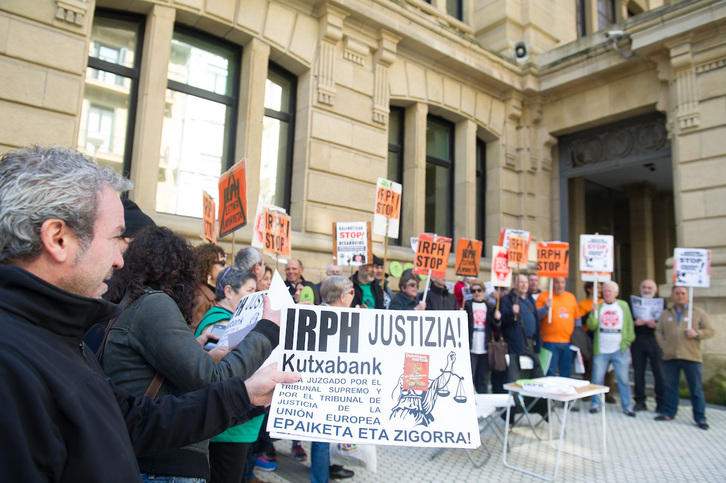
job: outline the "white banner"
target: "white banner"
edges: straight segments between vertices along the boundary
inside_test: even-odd
[[[267,430],[272,434],[289,439],[367,443],[381,445],[476,448],[480,443],[471,373],[466,314],[462,311],[427,311],[423,313],[298,305],[283,311],[282,317],[278,369],[302,373],[302,380],[295,384],[277,384],[271,406]]]

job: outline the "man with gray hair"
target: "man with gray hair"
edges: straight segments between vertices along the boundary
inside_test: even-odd
[[[256,276],[258,280],[264,276],[266,264],[262,255],[259,250],[253,247],[246,247],[239,250],[236,255],[234,261],[235,265],[251,272]]]
[[[630,309],[625,301],[616,299],[619,292],[619,287],[617,283],[610,281],[603,284],[603,302],[599,303],[596,309],[591,310],[587,320],[587,327],[594,332],[593,351],[593,383],[602,385],[608,364],[612,363],[621,399],[621,405],[625,414],[631,417],[636,415],[633,409],[628,372],[629,365],[626,352],[635,338],[634,325]],[[601,409],[600,397],[595,394],[592,398],[590,413],[598,413]]]
[[[102,372],[93,354],[84,345],[81,338],[91,324],[118,316],[122,307],[100,299],[114,268],[121,268],[124,263],[118,242],[125,230],[123,208],[117,192],[131,189],[132,184],[109,169],[103,169],[73,149],[33,147],[5,154],[0,160],[0,324],[5,330],[0,345],[0,432],[7,443],[0,454],[0,481],[29,481],[118,482],[141,481],[136,456],[151,454],[203,440],[232,424],[249,418],[254,406],[268,405],[276,382],[295,382],[299,377],[268,368],[247,379],[235,378],[180,397],[138,398],[114,386]]]

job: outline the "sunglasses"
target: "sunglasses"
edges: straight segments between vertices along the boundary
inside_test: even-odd
[[[474,293],[480,293],[484,291],[480,288],[476,288],[478,289],[471,289],[471,292]]]
[[[407,287],[418,287],[418,283],[412,282],[406,284]]]
[[[225,266],[226,265],[226,261],[223,261],[219,260],[217,261],[211,262],[215,265]]]

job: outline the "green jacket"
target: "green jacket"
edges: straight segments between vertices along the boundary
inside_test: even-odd
[[[634,325],[631,312],[627,303],[618,299],[616,301],[622,309],[624,317],[621,344],[621,351],[624,352],[635,339]],[[599,322],[599,318],[596,318],[595,314],[599,314],[601,308],[604,302],[598,304],[597,310],[591,310],[587,319],[587,326],[589,330],[593,331],[594,335],[593,348],[593,352],[596,356],[600,354],[599,337],[600,337]]]

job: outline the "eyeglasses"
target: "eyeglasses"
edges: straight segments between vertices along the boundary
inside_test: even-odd
[[[211,262],[215,265],[225,266],[226,265],[226,261],[219,260],[217,261]]]
[[[411,282],[406,284],[406,287],[418,287],[418,283],[414,282]]]
[[[478,289],[471,289],[471,292],[474,293],[480,293],[484,291],[480,288],[476,288]]]

